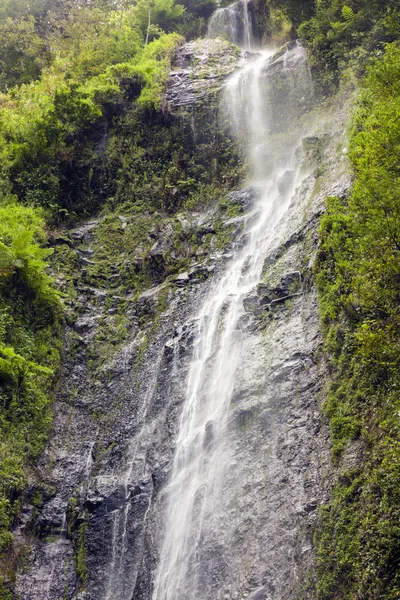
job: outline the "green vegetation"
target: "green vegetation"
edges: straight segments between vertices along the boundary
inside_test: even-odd
[[[314,0],[269,0],[268,4],[270,5],[271,9],[281,11],[286,14],[287,17],[290,21],[293,27],[293,33],[294,35],[297,27],[306,20],[312,17],[315,6]]]
[[[400,400],[400,207],[399,203],[400,181],[399,153],[400,149],[400,50],[397,43],[388,46],[385,55],[371,65],[363,82],[361,97],[355,114],[350,146],[350,155],[355,173],[355,183],[348,199],[329,198],[327,212],[321,222],[321,244],[317,268],[317,280],[326,351],[329,358],[333,381],[325,406],[330,422],[334,456],[338,464],[339,475],[330,504],[324,507],[321,514],[321,528],[317,535],[319,562],[318,598],[322,600],[363,598],[396,600],[400,595],[400,577],[398,567],[400,559],[400,424],[399,420]],[[354,452],[359,455],[353,462],[348,458]]]
[[[303,42],[309,49],[311,57],[311,67],[323,92],[334,90],[340,79],[340,73],[350,64],[356,73],[363,73],[368,60],[369,56],[378,50],[383,51],[385,43],[398,39],[399,25],[399,14],[397,3],[386,0],[382,1],[360,0],[336,0],[331,2],[323,1],[317,2],[315,14],[311,19],[302,23],[299,28],[299,35]]]
[[[190,118],[186,121],[161,112],[149,114],[144,114],[137,106],[133,106],[121,117],[115,119],[113,131],[109,139],[107,150],[107,166],[113,174],[112,180],[108,182],[110,195],[107,204],[108,208],[138,213],[143,210],[160,211],[170,215],[181,209],[205,207],[215,200],[216,196],[239,181],[240,172],[237,155],[232,140],[222,131],[216,130],[216,110],[207,106],[200,106],[192,117],[192,121],[198,127],[199,139],[194,139]]]
[[[362,74],[370,56],[377,51],[384,51],[384,44],[398,39],[400,30],[400,6],[398,1],[384,0],[267,0],[271,10],[271,20],[270,24],[271,34],[280,41],[282,34],[288,33],[288,20],[291,24],[290,38],[299,38],[308,50],[310,65],[319,93],[325,95],[335,92],[345,69],[350,65],[352,69],[358,76]]]
[[[119,11],[73,6],[68,13],[45,13],[49,19],[50,29],[46,36],[38,37],[39,20],[34,28],[34,17],[14,19],[13,26],[27,27],[18,37],[38,59],[42,51],[36,50],[30,37],[35,36],[45,44],[46,50],[40,69],[23,71],[14,62],[4,61],[5,92],[0,97],[0,189],[5,194],[15,194],[22,203],[44,207],[47,221],[56,224],[67,221],[73,222],[100,209],[106,200],[112,198],[114,206],[122,204],[127,197],[129,206],[141,200],[140,206],[159,208],[170,212],[188,202],[188,196],[206,197],[208,193],[208,166],[215,163],[216,147],[221,158],[227,144],[223,134],[211,142],[211,127],[202,149],[209,143],[208,154],[197,157],[192,133],[188,125],[181,136],[182,123],[161,111],[162,96],[173,52],[183,39],[180,34],[169,32],[172,27],[185,34],[193,28],[198,29],[213,6],[211,2],[198,3],[192,13],[170,0],[144,0]],[[26,70],[29,62],[24,54],[19,60]],[[216,182],[221,180],[221,169],[217,167],[214,175]]]
[[[74,496],[70,498],[67,511],[68,523],[68,534],[72,542],[74,553],[74,563],[75,571],[77,575],[79,583],[79,590],[83,589],[88,576],[87,565],[86,567],[87,549],[87,538],[88,518],[87,511],[81,514],[79,510],[77,498]]]
[[[136,94],[138,110],[159,109],[161,105],[161,97],[173,50],[181,38],[176,34],[164,34],[142,47],[138,46],[132,58],[124,50],[128,37],[135,51],[135,41],[139,35],[134,26],[127,27],[127,31],[122,33],[115,48],[101,47],[101,37],[95,53],[91,53],[84,47],[85,53],[74,56],[74,49],[69,49],[64,60],[58,59],[38,80],[11,90],[0,99],[0,152],[2,184],[4,191],[16,194],[21,201],[45,208],[49,216],[58,221],[66,217],[72,220],[96,208],[103,195],[97,192],[105,177],[96,164],[98,142],[93,131],[106,130],[113,116]],[[104,32],[104,38],[108,40],[112,32]]]
[[[38,211],[9,201],[0,205],[0,406],[0,556],[3,563],[2,572],[12,571],[12,564],[18,557],[9,528],[20,507],[19,501],[27,481],[27,467],[33,463],[43,449],[51,423],[51,410],[50,406],[52,375],[57,367],[59,358],[60,316],[60,301],[46,272],[46,259],[52,251],[41,248],[46,239],[43,219]]]

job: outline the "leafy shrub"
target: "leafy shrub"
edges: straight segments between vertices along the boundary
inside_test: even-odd
[[[17,19],[9,17],[0,22],[0,38],[2,42],[2,52],[0,62],[0,90],[5,91],[9,88],[17,84],[27,83],[39,77],[42,70],[48,63],[49,58],[45,42],[36,31],[36,22],[34,17],[31,15],[25,18]]]
[[[298,32],[302,41],[309,50],[311,67],[322,92],[333,92],[339,81],[339,69],[351,60],[353,51],[360,46],[365,47],[368,52],[374,52],[378,48],[383,49],[384,43],[396,39],[393,34],[398,17],[393,3],[386,0],[382,2],[367,0],[335,0],[331,1],[317,2],[314,14],[307,19],[299,23]],[[388,22],[392,23],[392,33]]]
[[[50,388],[53,373],[59,362],[59,332],[61,309],[59,297],[51,285],[51,280],[47,274],[47,259],[51,251],[42,247],[46,239],[43,217],[37,209],[22,206],[11,200],[0,204],[0,450],[0,559],[4,552],[9,555],[13,540],[9,529],[19,509],[19,499],[26,484],[26,465],[35,459],[43,448],[51,421],[50,403],[51,399]]]
[[[134,6],[117,11],[77,6],[65,15],[49,18],[53,25],[49,38],[53,59],[51,66],[43,70],[40,77],[28,84],[15,87],[0,97],[0,177],[3,189],[15,194],[26,203],[46,208],[48,216],[57,221],[66,217],[72,220],[97,208],[107,193],[106,189],[99,193],[103,180],[101,169],[102,160],[98,153],[98,131],[109,126],[114,115],[122,111],[125,102],[132,100],[132,93],[138,105],[147,110],[159,110],[173,51],[182,38],[177,34],[164,33],[162,27],[167,29],[183,16],[183,7],[170,0],[143,0]],[[146,30],[144,14],[151,16],[152,35]],[[11,75],[5,72],[6,81],[11,83]]]

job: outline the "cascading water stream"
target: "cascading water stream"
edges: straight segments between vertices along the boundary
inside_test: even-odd
[[[234,536],[234,522],[227,517],[226,488],[235,486],[235,442],[230,425],[230,410],[244,334],[242,324],[244,314],[243,299],[260,282],[263,264],[274,228],[288,208],[295,189],[301,180],[296,152],[299,140],[288,142],[285,133],[296,126],[302,100],[301,82],[305,89],[311,85],[303,48],[296,44],[288,52],[290,56],[280,55],[274,59],[272,51],[264,51],[247,59],[246,64],[227,82],[223,104],[232,125],[233,133],[247,155],[252,171],[252,187],[257,198],[253,213],[256,217],[247,219],[245,243],[228,266],[220,280],[215,282],[197,317],[193,358],[188,376],[186,400],[183,408],[170,482],[165,490],[166,510],[164,538],[152,600],[215,600],[228,597],[216,586],[213,565],[219,552],[224,560],[215,561],[229,569],[229,541]],[[283,92],[278,99],[270,76],[278,69],[285,82]],[[221,10],[211,23],[211,30],[217,19],[221,22],[237,9],[237,4]],[[292,75],[288,62],[297,68],[297,74]],[[228,10],[228,16],[220,14]]]
[[[130,500],[131,492],[130,486],[134,469],[142,470],[143,456],[142,439],[146,434],[151,426],[147,423],[147,415],[150,399],[154,394],[156,383],[156,378],[148,388],[146,394],[142,399],[137,416],[136,415],[139,431],[138,437],[129,445],[123,482],[122,490],[125,501],[123,509],[113,511],[112,519],[112,547],[110,570],[105,595],[105,600],[124,600],[132,597],[136,578],[129,563],[130,555],[127,545],[127,528],[131,510],[131,504]],[[155,364],[155,373],[159,371],[159,364]]]
[[[249,0],[240,0],[225,8],[217,9],[213,14],[210,19],[208,27],[208,37],[212,38],[221,37],[247,50],[251,49],[253,45],[254,39],[252,22],[252,18],[249,9]]]

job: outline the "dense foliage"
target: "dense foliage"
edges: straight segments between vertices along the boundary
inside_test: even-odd
[[[351,61],[353,68],[357,71],[361,71],[370,54],[378,49],[383,51],[385,43],[398,39],[399,27],[400,5],[398,0],[317,0],[313,5],[313,14],[310,15],[309,7],[310,3],[305,2],[304,15],[309,14],[306,20],[296,21],[298,28],[298,35],[309,50],[311,68],[322,92],[332,92],[338,84],[341,72]],[[293,14],[297,3],[290,0],[284,0],[284,4],[288,6],[289,13]]]
[[[42,449],[47,437],[51,422],[50,395],[52,376],[58,364],[59,356],[58,344],[60,319],[60,301],[46,272],[46,259],[51,251],[42,248],[45,238],[44,221],[37,210],[9,202],[0,206],[0,401],[1,405],[0,424],[0,553],[10,568],[19,551],[13,544],[9,528],[19,509],[19,499],[27,480],[27,465],[32,464]]]
[[[400,595],[400,485],[400,206],[399,202],[400,184],[400,50],[397,44],[387,46],[385,55],[373,63],[363,81],[361,98],[355,114],[349,154],[356,174],[351,196],[346,199],[328,198],[328,209],[321,223],[321,243],[317,279],[327,352],[331,365],[333,381],[325,407],[330,420],[333,450],[339,465],[340,477],[334,489],[331,503],[322,511],[322,527],[318,534],[319,570],[318,599],[397,599]]]
[[[0,99],[0,154],[3,192],[17,194],[20,200],[45,208],[56,219],[67,214],[72,218],[85,210],[88,214],[95,207],[90,204],[93,169],[98,151],[99,141],[94,132],[102,131],[105,135],[114,114],[123,109],[123,105],[136,97],[138,106],[143,110],[160,109],[162,92],[173,51],[180,39],[179,34],[166,34],[153,26],[151,33],[152,41],[145,42],[150,33],[142,25],[143,16],[138,6],[120,13],[81,9],[79,20],[75,21],[73,15],[65,24],[62,39],[56,36],[53,47],[58,56],[39,79],[12,89]]]

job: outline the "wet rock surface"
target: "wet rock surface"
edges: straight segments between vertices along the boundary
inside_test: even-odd
[[[253,42],[257,29],[256,14],[254,3],[241,0],[239,0],[227,7],[218,9],[214,12],[210,20],[208,28],[208,37],[213,38],[220,37],[228,40],[240,47],[247,48]]]
[[[314,94],[313,83],[309,74],[307,63],[307,54],[305,50],[297,41],[293,41],[272,57],[269,63],[265,68],[263,74],[265,85],[270,91],[270,100],[265,108],[271,116],[270,121],[272,133],[278,133],[285,130],[285,124],[291,119],[292,124],[314,105]],[[288,172],[281,177],[282,189],[290,183],[290,173]],[[295,89],[295,96],[290,92]]]
[[[208,100],[216,93],[220,92],[225,79],[238,67],[241,53],[237,47],[221,39],[202,39],[184,44],[177,54],[175,61],[176,67],[170,74],[168,89],[166,95],[166,102],[169,110],[173,113],[182,108],[193,108],[206,99]]]

